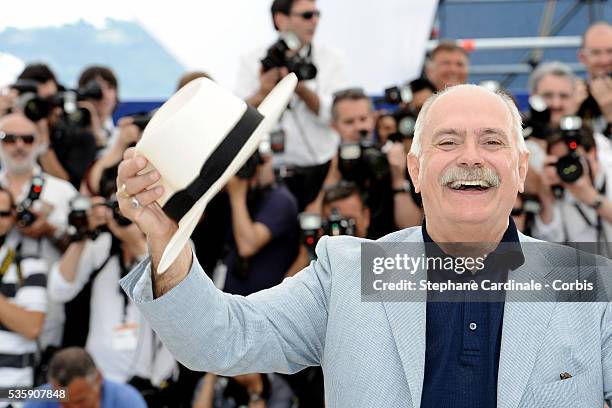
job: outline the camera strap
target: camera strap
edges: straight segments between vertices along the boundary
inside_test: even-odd
[[[114,236],[112,236],[112,242],[109,257],[117,256],[120,269],[120,280],[124,277],[129,273],[130,269],[125,262],[123,251],[122,244],[120,240]],[[119,288],[119,292],[122,296],[124,300],[122,318],[122,324],[126,324],[129,304],[129,299],[127,294],[118,284]]]
[[[6,255],[0,264],[0,285],[2,284],[4,277],[11,265],[11,264],[15,263],[18,282],[17,283],[17,288],[22,287],[24,283],[24,279],[20,264],[21,243],[19,243],[16,249],[8,248]]]
[[[582,209],[579,203],[574,203],[574,206],[580,215],[583,219],[591,228],[595,228],[597,232],[597,243],[606,242],[606,251],[610,256],[607,246],[607,239],[605,231],[603,225],[602,217],[597,213],[595,224],[588,218]],[[604,181],[602,187],[597,190],[601,195],[605,195],[607,181],[604,177]]]

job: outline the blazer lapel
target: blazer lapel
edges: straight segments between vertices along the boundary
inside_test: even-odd
[[[384,295],[383,303],[407,380],[412,398],[412,407],[420,407],[424,375],[426,328],[426,291],[417,291],[409,294],[402,299]],[[419,268],[411,277],[410,281],[417,283],[421,280],[427,279],[427,273],[423,268]],[[397,271],[391,275],[391,281],[396,282],[406,278],[406,271]],[[418,252],[419,255],[425,252]]]
[[[555,293],[551,290],[544,290],[536,294],[516,291],[508,292],[504,308],[504,312],[501,349],[498,376],[498,393],[497,402],[498,408],[514,408],[518,406],[524,393],[555,306]],[[522,245],[525,255],[526,263],[516,270],[510,272],[509,278],[519,282],[527,282],[531,279],[544,284],[548,281],[544,278],[551,268],[549,263],[538,253],[535,244]]]

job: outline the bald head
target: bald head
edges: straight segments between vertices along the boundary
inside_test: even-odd
[[[33,122],[24,115],[20,113],[12,113],[7,115],[0,118],[0,130],[6,133],[17,134],[37,134],[37,129],[35,123]]]
[[[436,242],[498,242],[508,225],[509,216],[519,191],[523,191],[527,168],[528,153],[522,136],[521,119],[516,107],[508,96],[474,85],[457,85],[431,97],[426,103],[418,116],[413,141],[408,159],[408,170],[416,192],[420,192],[427,221],[427,231]]]
[[[493,92],[483,87],[469,84],[452,86],[430,97],[424,105],[417,119],[414,136],[410,153],[418,157],[422,154],[423,145],[429,142],[425,139],[428,138],[438,123],[431,123],[444,119],[447,123],[451,117],[480,119],[485,124],[487,118],[493,115],[501,115],[505,117],[506,126],[498,130],[503,131],[509,142],[521,153],[527,151],[522,132],[522,122],[520,114],[516,106],[510,98],[501,92]]]
[[[601,76],[603,76],[612,71],[612,25],[605,21],[592,24],[584,33],[582,39],[582,46],[578,54],[579,60],[586,66],[590,79]]]

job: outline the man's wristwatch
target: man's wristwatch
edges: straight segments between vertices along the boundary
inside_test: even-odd
[[[410,181],[406,180],[404,180],[403,186],[400,188],[396,189],[392,189],[392,191],[394,195],[398,193],[411,193],[411,189],[412,190]]]
[[[594,202],[591,204],[589,206],[596,210],[600,208],[603,205],[605,198],[603,195],[598,195]]]

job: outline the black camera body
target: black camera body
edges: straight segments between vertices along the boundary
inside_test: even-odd
[[[346,235],[355,236],[356,232],[356,224],[354,219],[341,216],[335,207],[327,219],[323,221],[322,226],[325,235],[333,236],[337,236]]]
[[[70,242],[77,242],[89,238],[96,239],[99,233],[100,232],[94,232],[89,230],[88,219],[88,213],[91,207],[91,201],[86,197],[80,195],[73,198],[69,203],[70,211],[68,215],[68,224],[69,224],[67,232],[70,240]]]
[[[314,213],[308,213],[304,212],[299,214],[299,221],[301,233],[301,241],[306,247],[311,254],[314,254],[314,249],[319,238],[322,225],[321,215]]]
[[[316,78],[318,71],[316,67],[311,61],[310,54],[306,57],[302,57],[297,53],[292,57],[287,57],[287,51],[296,51],[301,48],[301,44],[298,38],[293,34],[285,34],[267,50],[266,56],[261,61],[263,71],[266,72],[274,68],[286,67],[288,71],[296,74],[298,80],[310,80]]]
[[[407,108],[400,108],[392,114],[392,115],[396,122],[397,126],[397,133],[389,135],[388,140],[395,142],[402,142],[407,139],[412,139],[414,135],[415,126],[417,117],[411,109]]]
[[[36,81],[28,80],[21,80],[10,86],[11,88],[17,90],[19,94],[18,103],[22,108],[26,117],[35,122],[47,117],[54,108],[58,107],[62,108],[64,120],[68,123],[78,127],[83,127],[88,126],[91,122],[91,117],[88,109],[77,107],[77,102],[87,100],[101,100],[103,96],[102,91],[98,82],[94,80],[89,82],[81,88],[74,90],[65,90],[61,91],[56,94],[46,98],[42,98],[37,95],[37,85]]]
[[[359,142],[344,142],[340,144],[338,152],[338,167],[343,179],[357,183],[360,187],[365,187],[368,181],[376,180],[379,181],[391,172],[386,155],[381,150],[380,146],[375,142],[369,139],[367,131],[361,131],[361,138]]]
[[[133,122],[133,124],[137,126],[140,130],[140,131],[144,131],[144,130],[152,118],[155,112],[155,109],[154,111],[148,112],[143,112],[132,115],[131,115]]]
[[[314,250],[318,241],[322,234],[332,236],[348,235],[355,236],[356,232],[356,224],[354,219],[341,216],[336,209],[332,209],[332,212],[327,219],[323,219],[319,214],[313,213],[308,213],[304,212],[299,214],[299,220],[301,235],[301,242],[307,249],[312,259],[316,258]]]
[[[68,217],[68,234],[70,242],[77,242],[86,239],[96,240],[102,232],[109,232],[108,228],[105,226],[90,231],[88,219],[88,214],[92,207],[91,201],[87,197],[81,196],[77,196],[70,201],[70,211]],[[130,225],[132,222],[121,214],[118,203],[115,196],[98,205],[106,206],[112,210],[114,219],[119,225],[124,227]]]
[[[240,179],[248,180],[255,176],[257,166],[263,163],[263,159],[257,150],[246,162],[242,167],[237,173],[237,177],[242,178]]]
[[[550,126],[551,114],[550,110],[547,106],[542,97],[538,95],[534,95],[529,98],[529,111],[526,118],[524,118],[524,124],[523,135],[525,139],[532,137],[538,139],[546,140],[550,138],[551,130]]]
[[[35,214],[30,211],[30,209],[34,203],[39,199],[45,185],[44,179],[40,176],[34,176],[31,182],[30,189],[26,198],[21,203],[16,206],[16,221],[18,226],[23,227],[27,227],[33,224],[37,218]]]
[[[555,166],[559,177],[564,183],[575,183],[584,173],[584,168],[577,150],[579,146],[583,145],[582,128],[582,120],[576,116],[566,116],[561,121],[561,138],[570,151],[564,156],[559,158]]]

